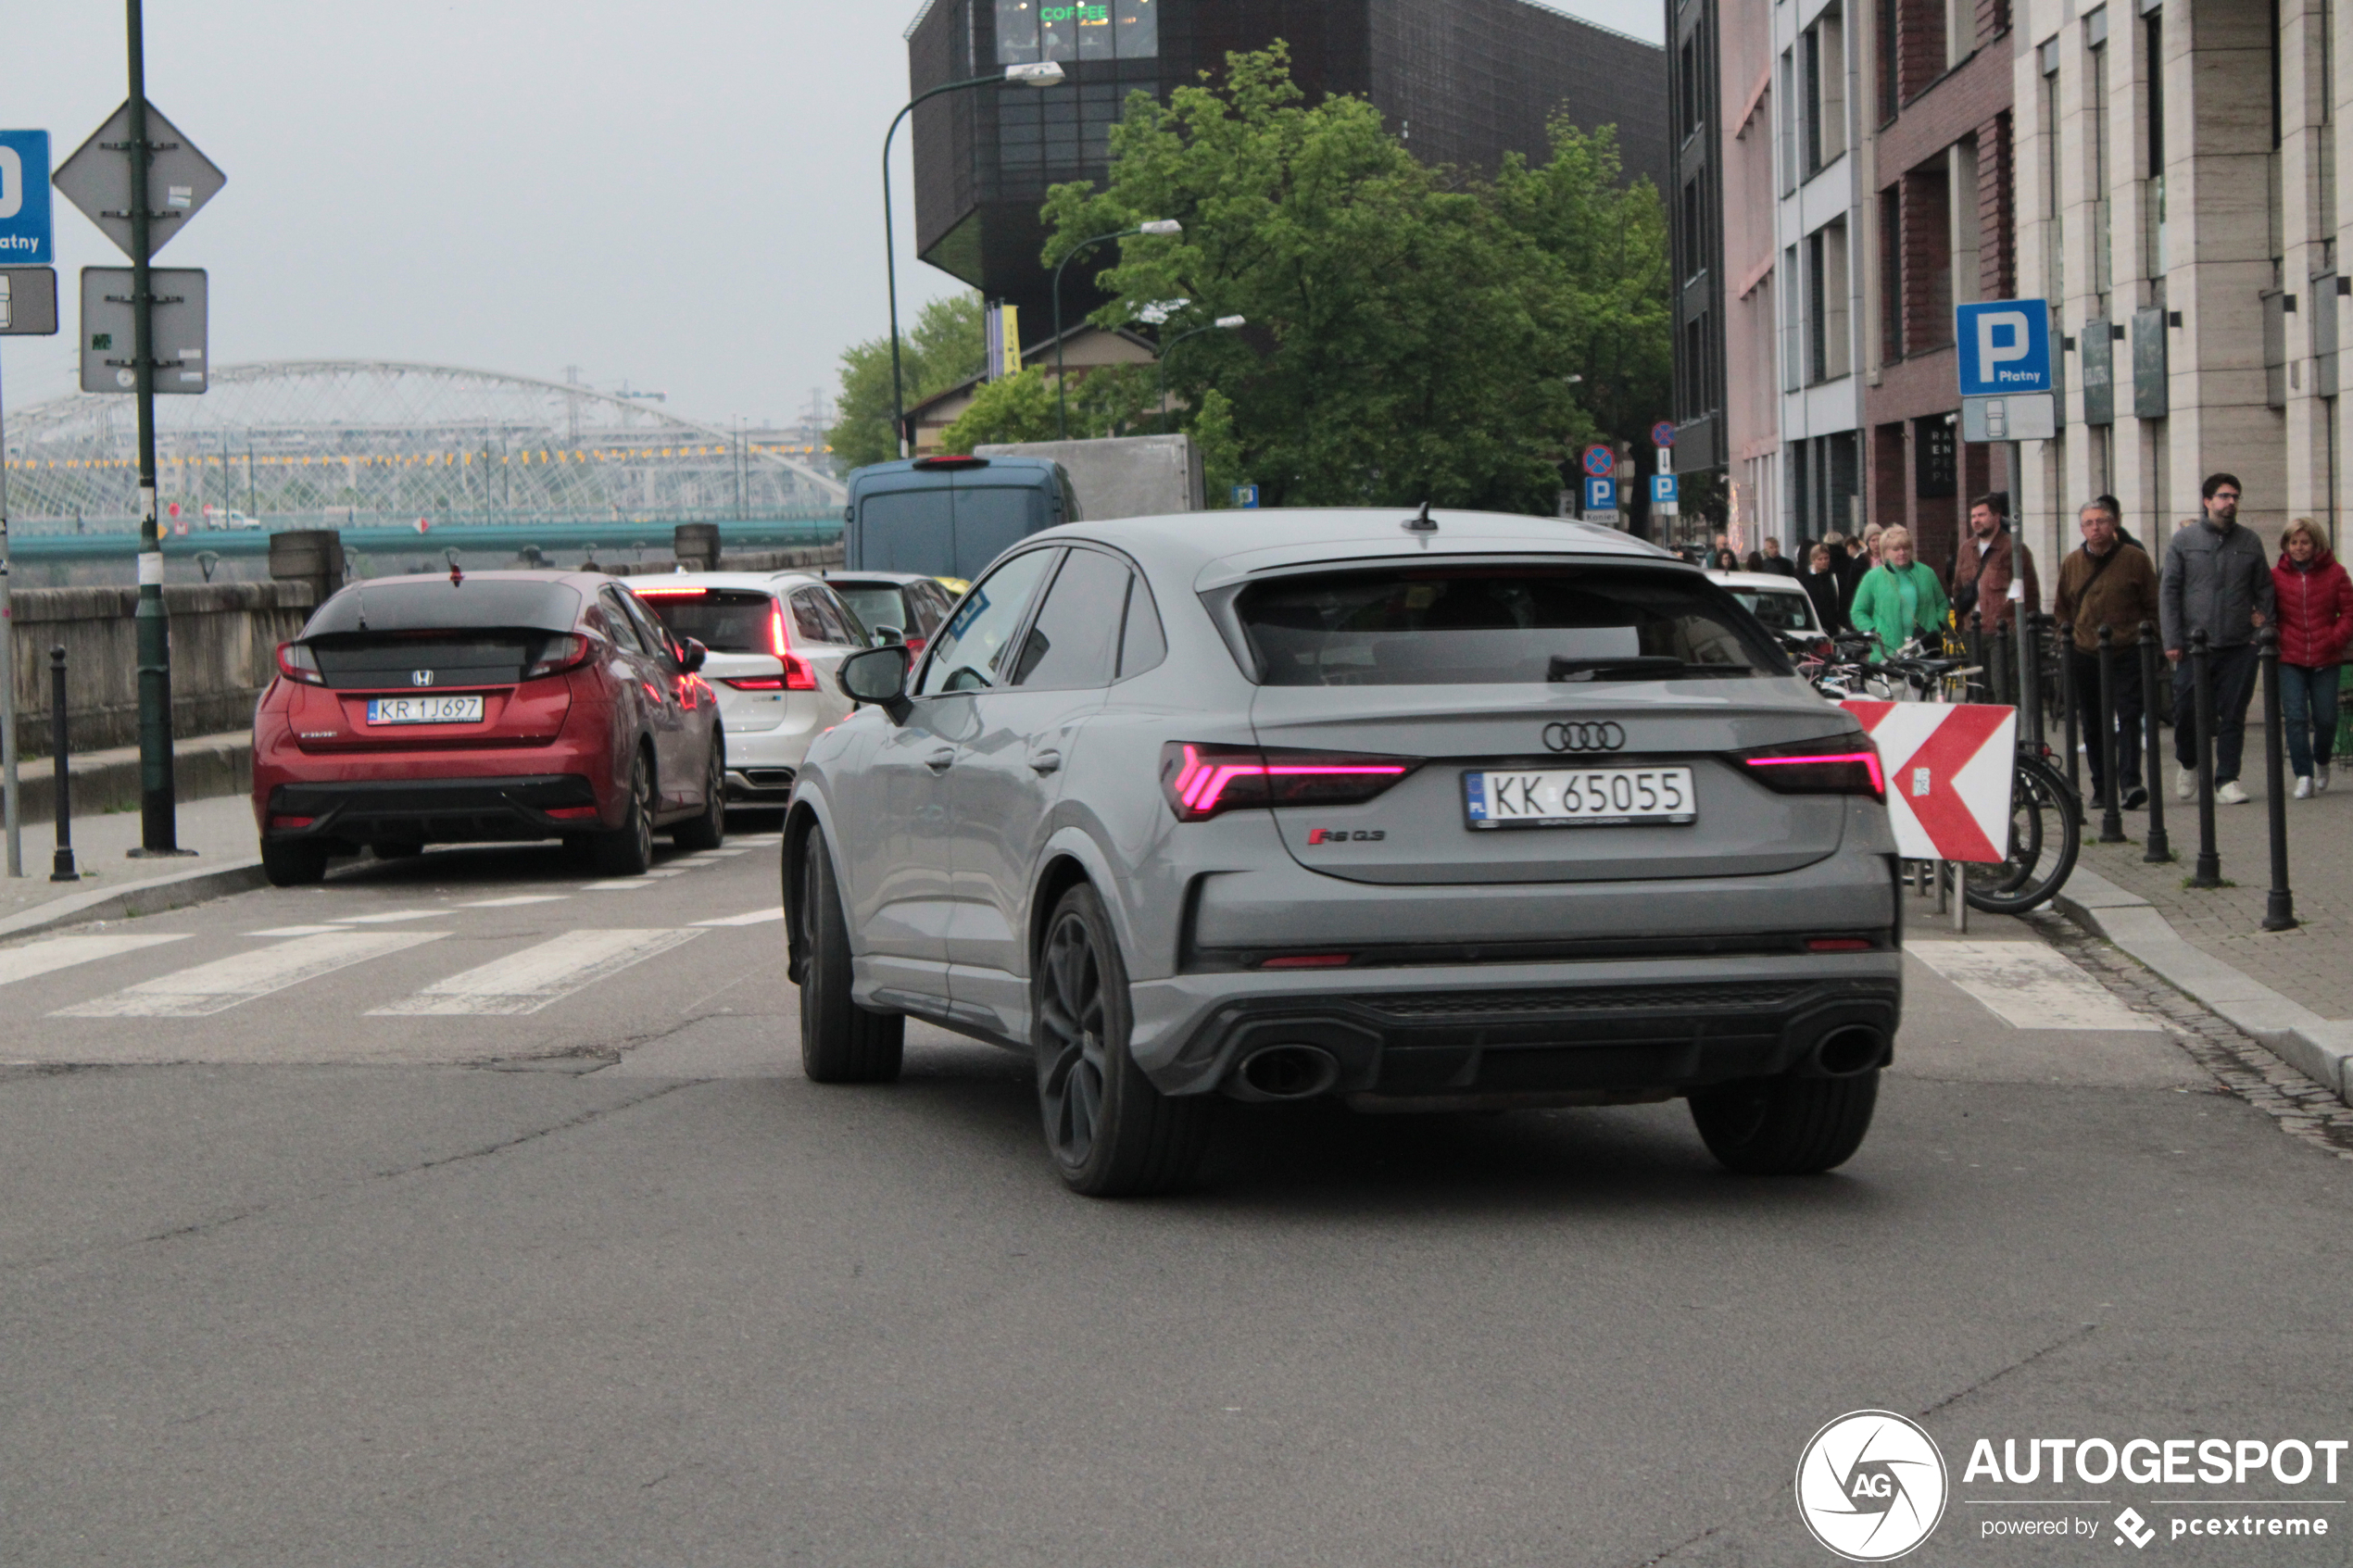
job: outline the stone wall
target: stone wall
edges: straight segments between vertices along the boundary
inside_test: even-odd
[[[44,758],[50,752],[50,648],[67,648],[69,744],[75,753],[133,744],[137,738],[136,589],[132,587],[69,587],[16,591],[11,599],[19,755]],[[165,604],[170,616],[174,734],[182,737],[248,729],[255,702],[273,673],[275,646],[297,634],[312,606],[312,588],[302,583],[243,583],[165,587]]]

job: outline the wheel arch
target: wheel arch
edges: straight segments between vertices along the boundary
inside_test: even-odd
[[[1036,957],[1045,938],[1047,924],[1056,905],[1073,886],[1092,884],[1103,903],[1126,959],[1132,966],[1136,948],[1134,932],[1109,862],[1095,839],[1077,826],[1067,826],[1052,835],[1040,858],[1028,906],[1024,956],[1034,972]]]

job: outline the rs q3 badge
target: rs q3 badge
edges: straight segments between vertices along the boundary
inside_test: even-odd
[[[1378,842],[1386,839],[1385,830],[1339,830],[1320,828],[1313,828],[1308,831],[1307,843],[1312,846],[1348,842]]]

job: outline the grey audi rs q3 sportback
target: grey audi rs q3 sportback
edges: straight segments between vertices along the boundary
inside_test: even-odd
[[[1866,1133],[1901,1009],[1897,869],[1872,743],[1794,674],[1770,636],[1718,584],[1644,543],[1583,524],[1491,513],[1261,510],[1074,524],[1030,535],[990,565],[920,656],[888,646],[845,659],[840,683],[863,707],[812,743],[793,793],[782,858],[791,972],[799,985],[805,1071],[822,1083],[894,1079],[910,1015],[1032,1055],[1048,1146],[1067,1185],[1098,1196],[1168,1190],[1198,1165],[1218,1096],[1263,1101],[1332,1096],[1365,1110],[1628,1104],[1686,1097],[1704,1142],[1727,1167],[1753,1173],[1818,1172],[1848,1159]]]

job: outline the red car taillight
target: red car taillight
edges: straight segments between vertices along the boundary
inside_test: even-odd
[[[289,642],[277,646],[276,663],[280,674],[289,681],[316,685],[324,685],[323,677],[312,650],[300,643]]]
[[[1730,754],[1730,759],[1742,765],[1757,783],[1780,794],[1858,794],[1884,800],[1883,771],[1874,744],[1866,735],[1856,733],[1818,740],[1756,748]]]
[[[589,639],[579,633],[552,636],[543,646],[537,657],[524,668],[522,679],[528,680],[542,678],[564,672],[587,661],[591,649]]]
[[[1160,774],[1164,794],[1179,822],[1200,822],[1227,809],[1243,807],[1355,804],[1373,799],[1422,765],[1418,759],[1320,751],[1289,751],[1171,741],[1163,746]]]

